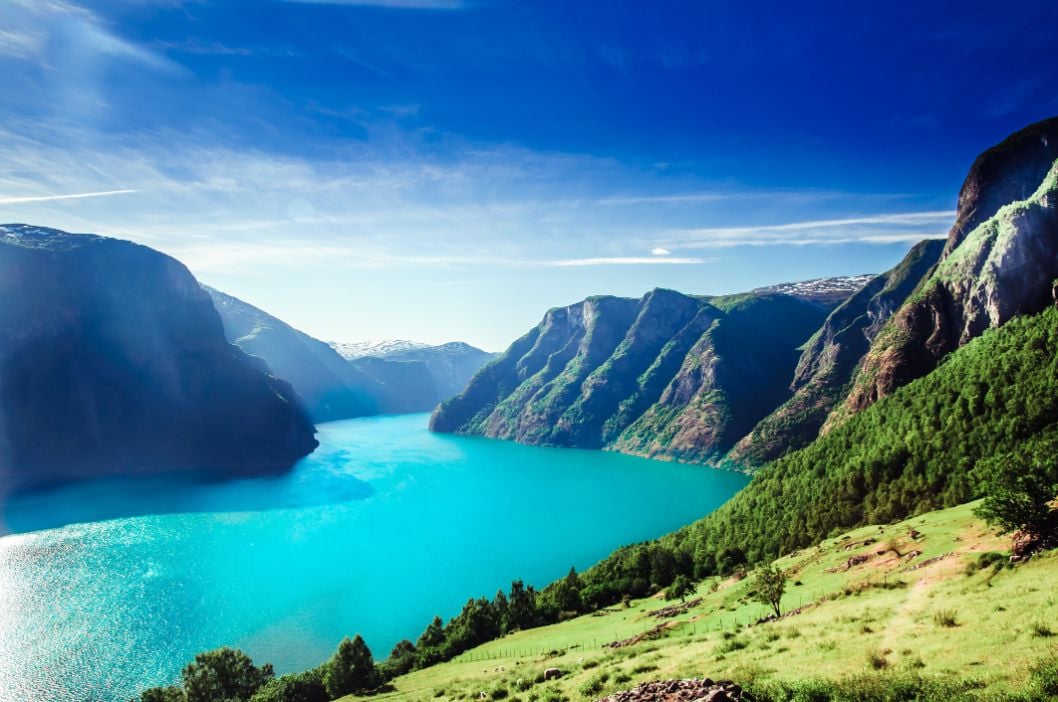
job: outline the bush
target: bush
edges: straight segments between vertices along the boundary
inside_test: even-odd
[[[597,696],[601,693],[604,688],[606,683],[609,679],[609,674],[604,672],[592,678],[583,684],[579,690],[583,696],[589,698]]]
[[[1053,631],[1046,623],[1037,621],[1032,624],[1030,629],[1033,637],[1040,638],[1049,638],[1055,635]]]
[[[330,698],[322,681],[322,677],[318,671],[311,671],[303,673],[286,675],[268,682],[251,698],[251,702],[328,702]]]
[[[947,628],[950,628],[958,626],[957,616],[954,610],[946,609],[937,611],[933,616],[933,621],[939,626]]]
[[[872,650],[867,652],[867,662],[871,669],[878,670],[888,668],[889,664],[886,651]]]
[[[490,699],[495,700],[501,700],[507,698],[509,693],[506,687],[500,686],[496,686],[489,694]]]

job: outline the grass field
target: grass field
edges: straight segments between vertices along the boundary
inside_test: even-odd
[[[972,678],[984,689],[997,692],[1020,688],[1034,663],[1058,652],[1058,551],[1006,568],[1006,554],[983,568],[974,567],[1006,551],[1010,541],[997,536],[972,514],[973,504],[923,515],[897,524],[864,527],[779,560],[791,576],[781,606],[789,614],[777,622],[755,623],[769,612],[765,606],[748,600],[749,580],[704,581],[693,598],[701,602],[676,616],[660,619],[650,613],[671,604],[656,596],[562,623],[515,633],[466,653],[450,662],[397,678],[392,689],[371,699],[393,701],[480,699],[507,699],[516,702],[592,699],[657,678],[695,677],[730,678],[745,684],[766,680],[832,679],[869,671],[912,671],[925,676]],[[664,623],[657,637],[615,649],[604,644],[636,636]],[[546,668],[559,667],[565,675],[557,681],[537,682]]]

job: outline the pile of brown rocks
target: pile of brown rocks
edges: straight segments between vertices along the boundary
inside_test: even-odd
[[[645,683],[626,691],[619,691],[598,702],[754,702],[754,697],[738,685],[729,680],[715,681],[709,678],[693,679],[667,680]]]

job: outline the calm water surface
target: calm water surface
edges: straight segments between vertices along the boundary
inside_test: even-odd
[[[361,632],[379,659],[401,638],[415,638],[434,615],[454,616],[469,596],[490,595],[516,577],[541,587],[573,566],[584,569],[619,545],[658,536],[717,508],[747,482],[740,474],[598,452],[537,448],[490,440],[429,434],[426,414],[331,422],[320,427],[320,448],[284,477],[208,484],[188,480],[100,481],[22,498],[4,505],[0,558],[0,702],[127,700],[143,687],[176,681],[182,666],[197,652],[226,644],[244,649],[258,662],[271,661],[280,673],[313,667],[328,657],[343,636]]]

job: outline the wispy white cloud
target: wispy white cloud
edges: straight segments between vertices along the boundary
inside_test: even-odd
[[[716,259],[693,257],[656,257],[607,257],[572,259],[550,261],[546,265],[557,267],[575,267],[621,265],[692,265],[710,263]]]
[[[142,192],[136,189],[122,189],[114,190],[93,192],[52,195],[7,197],[0,197],[0,205],[7,205],[68,200],[104,197]]]
[[[695,228],[670,231],[660,237],[666,242],[687,248],[721,248],[737,246],[756,246],[777,244],[792,245],[810,245],[852,243],[886,243],[913,242],[928,238],[940,238],[946,236],[946,228],[954,219],[955,211],[945,210],[880,214],[855,217],[789,222],[780,224],[727,227]]]
[[[161,53],[118,36],[92,11],[82,6],[63,0],[6,0],[0,7],[0,55],[36,63],[42,66],[61,69],[68,77],[78,78],[91,74],[98,60],[118,60],[168,74],[184,74],[186,69]]]
[[[668,255],[672,252],[662,247],[653,247],[650,253],[655,256],[664,256]]]

